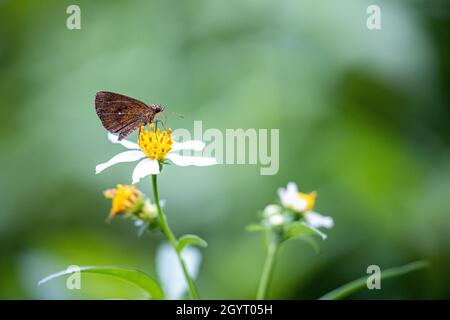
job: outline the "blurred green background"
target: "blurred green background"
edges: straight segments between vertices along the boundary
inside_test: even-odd
[[[264,257],[262,235],[245,232],[245,225],[257,220],[256,212],[275,200],[277,188],[295,180],[303,191],[318,191],[317,211],[334,217],[335,225],[318,256],[305,242],[290,242],[280,251],[269,299],[313,299],[346,282],[364,274],[371,263],[386,268],[425,258],[433,264],[429,269],[382,283],[382,290],[360,292],[352,298],[392,299],[450,298],[450,220],[449,3],[445,1],[270,1],[266,0],[122,1],[4,1],[0,1],[0,145],[1,151],[0,220],[0,299],[140,298],[142,293],[124,282],[99,276],[86,276],[82,290],[65,290],[64,279],[38,287],[37,281],[48,274],[75,265],[121,265],[137,267],[155,276],[154,253],[163,237],[149,234],[139,239],[132,224],[119,218],[105,224],[110,205],[101,192],[119,183],[131,183],[132,164],[120,164],[96,176],[93,168],[123,149],[106,141],[106,133],[94,111],[94,96],[98,90],[109,90],[167,106],[167,127],[192,129],[193,120],[203,120],[203,128],[280,128],[280,170],[275,176],[261,176],[257,165],[226,165],[204,168],[167,167],[160,179],[160,195],[167,201],[166,212],[176,234],[195,233],[207,240],[198,285],[203,298],[254,299]],[[370,32],[366,27],[366,7],[373,2],[381,7],[382,30]],[[66,9],[71,3],[81,6],[81,30],[66,29]],[[150,179],[143,180],[137,187],[150,193]],[[184,115],[183,119],[173,115],[172,111]]]

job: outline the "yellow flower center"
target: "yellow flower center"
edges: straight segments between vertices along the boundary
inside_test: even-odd
[[[123,213],[133,207],[137,198],[140,195],[135,186],[131,186],[118,184],[116,188],[107,190],[103,193],[106,198],[112,199],[112,207],[110,213],[110,217],[113,217],[119,214]]]
[[[312,192],[308,194],[307,194],[300,192],[299,191],[298,196],[299,198],[305,201],[306,201],[307,207],[305,211],[308,211],[312,210],[315,204],[315,200],[317,196],[317,194],[316,192]]]
[[[149,158],[158,160],[159,161],[164,159],[168,152],[172,149],[173,139],[171,135],[171,129],[166,130],[162,131],[158,128],[155,132],[153,122],[150,126],[150,131],[147,131],[144,126],[141,127],[139,136],[138,143],[141,149]]]

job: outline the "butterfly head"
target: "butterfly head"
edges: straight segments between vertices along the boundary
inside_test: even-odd
[[[155,104],[151,105],[151,107],[152,111],[156,114],[163,112],[165,108],[161,105],[157,104]]]

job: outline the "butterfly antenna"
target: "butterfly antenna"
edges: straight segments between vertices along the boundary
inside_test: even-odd
[[[181,119],[184,119],[184,117],[181,113],[173,112],[174,111],[170,112]]]

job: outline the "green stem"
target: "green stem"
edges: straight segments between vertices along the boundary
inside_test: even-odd
[[[280,243],[277,235],[272,234],[267,250],[267,254],[262,273],[257,294],[257,300],[264,300],[267,294],[268,288],[272,277],[274,266],[276,254],[278,250],[279,244]]]
[[[187,268],[181,255],[177,248],[178,246],[178,241],[171,230],[167,222],[166,216],[161,208],[158,194],[157,181],[157,175],[152,175],[152,181],[154,200],[157,208],[157,212],[160,225],[163,232],[165,234],[176,253],[189,289],[189,291],[191,298],[196,300],[200,298],[194,282],[188,273]]]
[[[323,300],[338,300],[346,298],[352,294],[363,289],[367,288],[367,281],[370,276],[367,275],[360,278],[350,282],[326,294],[318,299]],[[382,271],[380,276],[380,280],[384,280],[404,275],[410,272],[418,270],[429,266],[429,262],[421,260],[414,262],[398,267],[389,269]]]

